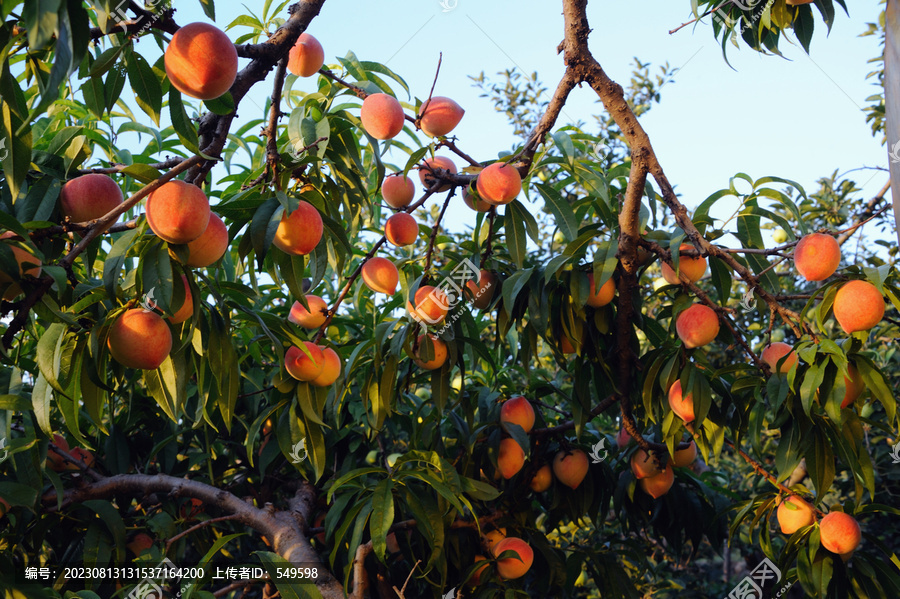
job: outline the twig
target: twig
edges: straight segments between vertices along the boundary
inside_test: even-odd
[[[437,235],[440,229],[441,222],[452,198],[455,192],[455,187],[447,195],[437,218],[433,225],[426,256],[426,261],[424,271],[430,270],[432,264],[434,247]]]
[[[364,564],[366,557],[373,551],[373,544],[371,540],[366,543],[361,544],[357,547],[355,557],[352,565],[354,576],[354,584],[353,591],[348,598],[352,599],[363,599],[369,586],[369,580]]]
[[[427,99],[421,106],[426,109],[432,98],[433,94],[439,74],[442,62],[442,52],[439,53],[439,58],[432,86]],[[414,121],[417,130],[421,129],[420,125],[421,117],[425,114],[425,110],[420,110]]]
[[[224,521],[229,521],[238,519],[238,516],[234,514],[210,519],[199,523],[177,534],[166,541],[165,553],[167,554],[172,544],[178,540],[196,531],[212,524]]]
[[[391,587],[397,594],[399,599],[406,599],[404,594],[408,584],[412,577],[414,572],[421,562],[421,560],[417,560],[410,572],[402,588],[398,590],[396,586]]]

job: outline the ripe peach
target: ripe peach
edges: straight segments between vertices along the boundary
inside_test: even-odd
[[[617,434],[616,439],[616,443],[619,448],[623,448],[627,446],[631,442],[632,438],[628,432],[623,426]]]
[[[693,439],[690,443],[688,448],[680,450],[676,449],[675,454],[672,460],[673,465],[677,467],[688,467],[696,460],[698,453],[697,447]]]
[[[477,212],[487,212],[492,208],[492,204],[480,199],[476,199],[469,191],[468,187],[464,187],[462,193],[462,198],[468,207]]]
[[[448,134],[459,124],[465,112],[454,100],[446,97],[437,96],[423,102],[418,113],[420,127],[425,134],[432,137],[440,137]]]
[[[383,93],[376,93],[366,97],[362,105],[360,116],[363,127],[368,134],[377,139],[382,140],[391,139],[402,131],[405,121],[403,110],[398,100],[390,95]]]
[[[93,454],[88,450],[80,447],[76,447],[69,451],[69,456],[82,462],[89,468],[93,466],[95,460]],[[67,469],[72,470],[79,471],[80,467],[76,464],[68,463]]]
[[[321,348],[313,343],[308,341],[303,343],[309,355],[296,346],[291,346],[285,354],[285,367],[289,375],[298,380],[303,381],[313,381],[323,373],[325,364],[325,357]]]
[[[518,196],[522,187],[521,177],[517,169],[508,163],[496,162],[487,167],[479,173],[476,182],[477,191],[482,200],[494,205],[501,205],[509,203]]]
[[[140,308],[128,310],[121,314],[110,328],[107,343],[111,356],[122,365],[129,368],[152,370],[158,368],[170,353],[172,348],[172,335],[166,323],[157,313]]]
[[[562,335],[559,340],[558,344],[560,351],[564,354],[568,355],[572,355],[577,353],[576,349],[569,338],[565,335]]]
[[[427,370],[434,370],[442,367],[448,358],[448,349],[446,343],[441,339],[435,336],[430,335],[434,351],[434,357],[428,361],[421,357],[424,355],[424,348],[425,342],[424,335],[418,337],[418,346],[414,363],[421,368]]]
[[[134,555],[139,556],[144,551],[153,547],[153,539],[148,535],[144,533],[139,533],[126,545],[127,549],[131,551]]]
[[[123,201],[123,195],[121,190],[114,180],[105,174],[87,174],[66,182],[62,187],[59,198],[61,213],[75,223],[85,222],[100,218],[120,205]]]
[[[686,348],[696,348],[707,344],[714,340],[719,331],[719,322],[715,311],[703,304],[693,304],[680,313],[676,320],[676,330],[679,337],[684,343]]]
[[[39,277],[42,271],[39,259],[27,251],[16,246],[10,245],[10,248],[19,266],[19,276],[26,275],[35,277]],[[13,278],[5,272],[0,272],[0,288],[5,286],[6,290],[3,294],[3,299],[11,300],[22,292],[21,286],[17,283],[13,283]],[[0,235],[0,240],[15,237],[15,233],[10,230]],[[27,265],[32,265],[27,268],[27,270],[22,268]]]
[[[498,458],[498,469],[501,475],[505,479],[509,479],[519,472],[523,466],[525,461],[525,453],[521,446],[512,438],[504,438],[500,443]]]
[[[542,492],[547,490],[551,486],[552,480],[552,470],[550,465],[545,464],[535,473],[529,485],[532,490],[536,492]]]
[[[472,302],[475,309],[485,310],[490,306],[491,302],[497,291],[497,278],[494,274],[487,270],[480,270],[478,281],[471,280],[466,283],[465,292]]]
[[[851,362],[848,366],[849,379],[846,375],[844,378],[845,394],[841,404],[841,408],[846,408],[855,402],[862,394],[866,387],[861,375],[854,365]]]
[[[229,240],[227,228],[221,218],[216,213],[210,213],[208,224],[204,232],[195,240],[188,242],[188,257],[186,265],[193,268],[209,266],[219,260],[224,254],[228,247]]]
[[[766,346],[761,353],[760,360],[767,364],[773,373],[786,373],[798,362],[798,358],[791,345],[781,342],[775,342]],[[780,368],[776,366],[782,358],[785,358]]]
[[[298,37],[297,41],[289,52],[287,69],[292,73],[301,77],[308,77],[316,73],[324,65],[324,49],[316,38],[307,33],[303,33]]]
[[[57,452],[52,449],[48,448],[47,457],[45,464],[46,468],[56,472],[61,472],[67,469],[69,463]],[[58,449],[70,455],[70,447],[66,439],[62,436],[54,433],[52,442]]]
[[[234,45],[224,32],[212,25],[196,21],[182,27],[175,33],[166,49],[164,60],[166,73],[173,86],[186,95],[203,100],[218,98],[230,89],[235,80],[238,66],[238,56]]]
[[[441,156],[437,156],[432,159],[428,159],[424,160],[422,166],[419,167],[419,177],[421,182],[425,187],[430,189],[438,180],[433,176],[432,170],[442,169],[452,174],[456,174],[457,170],[455,164],[448,158]],[[452,188],[452,184],[447,183],[438,187],[437,192],[445,192]]]
[[[417,222],[410,214],[403,212],[399,212],[388,218],[385,224],[384,231],[385,236],[389,242],[395,246],[400,247],[414,244],[418,236],[419,230]]]
[[[395,532],[390,532],[386,537],[386,547],[389,553],[394,554],[399,553],[401,549],[400,548]]]
[[[494,557],[501,555],[505,551],[510,550],[518,553],[518,558],[513,557],[501,559],[497,561],[497,570],[499,575],[506,580],[519,578],[525,574],[529,570],[532,565],[534,556],[533,551],[529,545],[522,539],[515,537],[508,537],[495,545],[492,550]]]
[[[833,236],[817,233],[813,233],[802,238],[796,246],[793,256],[796,269],[807,281],[819,281],[827,279],[837,270],[841,259],[841,252],[839,244]]]
[[[851,334],[855,332],[868,330],[874,327],[883,317],[885,309],[883,297],[876,287],[867,281],[853,280],[844,284],[838,291],[835,297],[833,306],[835,318],[846,333]]]
[[[342,363],[340,357],[335,350],[330,347],[322,347],[324,358],[324,365],[321,374],[310,382],[313,385],[319,387],[326,387],[331,385],[337,380],[340,375],[342,367]]]
[[[530,432],[534,425],[535,421],[535,413],[533,408],[529,401],[523,396],[516,396],[503,403],[501,408],[500,419],[501,425],[505,431],[507,422],[519,425],[526,433]]]
[[[674,483],[675,477],[673,468],[668,467],[664,470],[655,476],[639,479],[639,485],[643,491],[655,499],[664,495],[670,490]]]
[[[5,498],[0,497],[0,518],[4,517],[8,513],[11,508],[10,504],[4,499]],[[484,568],[480,568],[478,572],[479,572]]]
[[[482,584],[481,576],[483,572],[488,566],[487,558],[481,555],[476,555],[473,559],[473,565],[477,564],[480,562],[485,562],[475,570],[470,579],[468,583],[472,586],[476,586]]]
[[[599,290],[595,290],[594,279],[593,273],[588,273],[589,289],[589,296],[587,300],[587,305],[595,308],[602,307],[608,304],[612,301],[615,294],[616,287],[614,279],[612,277],[602,285]]]
[[[149,226],[156,235],[167,242],[175,244],[185,244],[199,238],[207,228],[210,218],[209,202],[205,193],[197,186],[173,179],[148,195],[146,206],[146,215]]]
[[[415,196],[415,187],[412,179],[399,173],[386,177],[382,185],[381,192],[386,203],[391,207],[400,209],[408,206],[412,201]]]
[[[776,513],[776,517],[779,523],[782,533],[790,535],[801,528],[811,525],[816,521],[815,513],[812,506],[804,500],[798,497],[791,495],[786,500],[780,501]]]
[[[654,458],[642,449],[638,449],[632,456],[630,464],[632,472],[637,479],[641,479],[651,477],[661,473]]]
[[[321,297],[314,295],[306,295],[305,297],[310,310],[307,310],[299,301],[295,301],[291,308],[288,319],[292,323],[308,329],[317,329],[323,325],[327,318],[328,305]]]
[[[577,488],[585,478],[589,469],[589,464],[587,456],[581,449],[575,449],[568,452],[564,451],[559,451],[554,458],[553,465],[553,472],[555,476],[560,482],[573,489]]]
[[[397,269],[393,262],[385,258],[379,257],[371,257],[362,267],[361,274],[364,282],[373,292],[382,293],[389,295],[393,295],[396,291],[397,286],[399,282],[399,274]]]
[[[668,392],[668,402],[673,412],[687,424],[694,421],[695,417],[692,393],[683,394],[682,386],[680,380],[676,380],[670,388]]]
[[[184,293],[184,300],[181,306],[173,315],[168,318],[169,322],[173,324],[179,324],[187,320],[193,316],[193,305],[192,296],[188,280],[185,275],[181,275],[181,284],[183,285]],[[177,281],[175,284],[178,285]]]
[[[820,523],[820,537],[821,545],[829,551],[839,554],[847,554],[855,550],[861,541],[861,530],[857,521],[851,516],[842,512],[832,512],[823,517]]]
[[[488,532],[484,535],[484,543],[486,547],[490,550],[499,542],[506,538],[506,528],[501,528],[499,529],[495,529]]]
[[[700,280],[705,273],[707,268],[707,262],[705,258],[701,256],[681,256],[679,260],[679,269],[692,283]],[[675,271],[667,263],[662,263],[661,268],[664,279],[670,284],[674,285],[682,283]],[[679,246],[679,251],[695,249],[693,245],[688,243],[684,243]]]
[[[323,222],[319,212],[311,203],[301,200],[297,208],[289,215],[285,212],[278,227],[273,241],[274,245],[286,253],[299,256],[309,254],[318,244],[322,237],[323,231]]]
[[[449,310],[449,299],[444,291],[433,286],[427,285],[423,285],[418,288],[414,295],[415,306],[411,303],[407,301],[407,309],[414,318],[416,317],[428,324],[436,324],[444,320]]]

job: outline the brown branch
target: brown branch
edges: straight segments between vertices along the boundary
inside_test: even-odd
[[[432,85],[428,97],[422,106],[427,106],[432,99],[434,90],[439,76],[440,70],[442,63],[442,51],[439,54],[439,60],[437,66],[436,71]],[[423,113],[422,111],[415,116],[414,123],[417,130],[421,129],[420,125],[421,117]]]
[[[482,256],[480,262],[480,268],[483,269],[487,261],[491,256],[493,251],[492,244],[494,233],[494,227],[496,216],[496,206],[492,206],[488,212],[489,226],[488,235],[485,244],[486,247],[485,252]]]
[[[550,427],[535,429],[530,432],[534,436],[550,436],[565,433],[575,428],[575,420],[569,420],[558,425]],[[588,421],[605,411],[617,402],[617,396],[611,395],[602,400],[590,410]]]
[[[472,166],[481,168],[482,164],[477,161],[459,148],[453,140],[446,138],[448,139],[443,139],[438,142],[435,147],[435,152],[442,147],[446,147],[454,153],[466,161]]]
[[[234,591],[241,589],[247,590],[252,584],[265,583],[267,579],[255,579],[253,580],[243,580],[235,582],[218,589],[212,593],[214,597],[219,598],[224,597]]]
[[[280,191],[280,186],[277,175],[277,168],[281,158],[277,148],[278,132],[278,121],[281,114],[280,106],[282,95],[282,90],[286,76],[287,66],[287,56],[281,58],[276,69],[275,79],[272,96],[268,125],[263,134],[267,137],[266,152],[266,166],[263,174],[270,173],[278,191]]]
[[[521,174],[525,174],[530,168],[537,150],[544,142],[557,120],[567,100],[568,96],[578,83],[580,79],[573,70],[567,69],[559,83],[543,115],[517,158]]]
[[[403,585],[402,589],[398,589],[394,585],[393,589],[397,594],[399,599],[405,599],[405,592],[408,585],[416,569],[422,561],[418,559],[413,566],[406,580]]]
[[[357,548],[352,565],[354,580],[353,592],[349,595],[349,599],[364,599],[369,586],[369,578],[364,565],[365,559],[373,551],[373,544],[371,540],[366,543],[360,544]]]
[[[167,554],[172,544],[178,540],[194,532],[212,524],[224,521],[236,520],[238,517],[233,514],[229,515],[210,519],[199,523],[179,533],[167,540],[164,553]]]
[[[426,272],[431,268],[433,256],[434,247],[437,235],[440,229],[441,222],[445,214],[451,200],[455,192],[455,187],[447,195],[437,218],[432,227],[432,230],[429,241],[424,270]]]
[[[169,8],[157,14],[146,10],[136,2],[132,1],[127,7],[137,15],[137,19],[124,21],[118,23],[105,32],[97,26],[90,29],[90,38],[95,41],[105,36],[123,33],[132,36],[153,29],[158,29],[168,33],[173,34],[180,28],[171,17],[176,10]],[[119,12],[114,12],[109,15],[115,19],[114,15],[122,16]]]
[[[855,230],[862,226],[893,207],[889,204],[876,211],[877,206],[883,201],[887,192],[892,185],[889,179],[879,192],[866,205],[860,213],[857,218],[858,219],[856,224],[838,233],[837,238],[838,243],[842,246],[845,242],[849,240]]]

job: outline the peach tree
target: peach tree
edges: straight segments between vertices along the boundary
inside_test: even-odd
[[[589,48],[586,0],[562,0],[564,75],[544,102],[536,79],[484,87],[497,108],[511,116],[521,144],[480,157],[452,133],[468,109],[430,89],[411,89],[399,73],[349,52],[337,58],[315,38],[316,29],[340,26],[324,0],[272,3],[221,26],[182,22],[166,2],[0,1],[0,201],[3,364],[0,379],[0,586],[7,597],[294,597],[697,596],[776,591],[795,582],[810,597],[885,597],[900,594],[900,562],[896,555],[896,446],[897,333],[900,296],[896,248],[845,250],[867,224],[895,234],[885,193],[864,202],[846,182],[823,178],[814,194],[787,178],[738,175],[690,208],[677,196],[638,118],[659,99],[658,86],[640,63],[627,90],[611,80]],[[773,53],[788,29],[809,49],[814,23],[834,24],[836,2],[694,2],[695,18],[715,17],[716,38]],[[730,563],[732,545],[744,550],[747,578],[702,585],[687,563],[698,555]],[[593,91],[604,106],[595,129],[558,121],[568,97],[580,85]],[[271,92],[266,108],[246,121],[247,93],[264,84]],[[462,233],[441,225],[451,207],[471,216]],[[214,0],[200,0],[208,19],[217,22]],[[729,219],[714,216],[722,203],[734,211]],[[178,574],[153,574],[162,564]]]

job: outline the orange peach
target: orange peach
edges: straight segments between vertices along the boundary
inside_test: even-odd
[[[287,68],[292,73],[301,77],[309,77],[316,73],[324,65],[324,49],[316,38],[305,32],[298,37],[296,44],[289,51]]]
[[[420,127],[425,134],[432,137],[440,137],[448,134],[459,124],[465,112],[454,100],[446,97],[437,96],[425,101],[421,106],[418,114]]]
[[[680,380],[676,380],[670,388],[668,392],[668,403],[673,412],[687,424],[694,421],[695,417],[692,393],[683,394],[682,386]]]
[[[855,402],[862,394],[866,388],[861,375],[856,367],[850,362],[848,369],[849,378],[844,376],[845,394],[841,404],[841,408],[846,408]]]
[[[411,302],[407,302],[407,309],[413,317],[425,322],[427,324],[436,324],[442,322],[446,316],[449,310],[449,299],[444,291],[433,286],[427,285],[423,285],[417,289],[414,295],[415,307]]]
[[[498,469],[501,475],[505,479],[509,479],[519,472],[523,466],[525,461],[525,453],[521,446],[512,438],[504,438],[500,443],[498,457]]]
[[[547,490],[551,486],[552,480],[552,470],[550,465],[545,464],[535,473],[529,485],[532,490],[536,492],[542,492]]]
[[[481,199],[476,199],[474,195],[470,193],[468,187],[463,188],[462,196],[464,201],[468,207],[477,212],[488,212],[493,206],[493,205]]]
[[[821,545],[827,550],[837,554],[843,555],[853,552],[858,546],[861,541],[861,530],[857,521],[851,516],[842,512],[832,512],[823,517],[820,523],[820,535]]]
[[[107,175],[94,173],[81,176],[66,182],[62,187],[59,198],[61,213],[75,223],[87,222],[102,217],[123,203],[123,195],[121,190],[114,180]]]
[[[305,298],[309,307],[308,311],[299,301],[295,301],[291,308],[288,318],[289,322],[308,329],[317,329],[323,325],[327,318],[328,305],[321,297],[314,295],[306,295]]]
[[[705,305],[699,304],[693,304],[680,313],[676,320],[676,332],[687,348],[696,348],[707,344],[714,340],[719,331],[719,322],[715,311]]]
[[[883,318],[885,310],[884,300],[881,294],[875,286],[867,281],[853,280],[843,284],[835,296],[833,308],[835,317],[844,331],[849,334],[859,331],[865,331],[871,329]]]
[[[509,203],[518,196],[522,188],[521,176],[516,168],[508,163],[500,162],[495,162],[484,169],[479,173],[476,182],[477,191],[482,200],[494,205],[501,205]]]
[[[60,454],[52,449],[48,448],[45,466],[49,469],[56,472],[61,472],[68,469],[69,462],[64,459]],[[70,447],[66,439],[62,436],[54,433],[52,442],[59,450],[70,455]]]
[[[433,358],[429,360],[424,358],[425,352],[424,348],[425,344],[425,340],[424,335],[418,337],[418,345],[414,362],[419,367],[426,370],[434,370],[442,367],[447,360],[448,356],[448,349],[446,343],[441,339],[430,334],[434,354]]]
[[[675,467],[688,467],[696,460],[698,453],[697,446],[693,440],[689,442],[689,447],[680,450],[676,449],[672,462]]]
[[[71,457],[83,463],[90,469],[93,465],[95,460],[93,455],[89,450],[79,447],[75,447],[68,453]],[[68,467],[69,470],[80,470],[79,466],[69,462]]]
[[[506,430],[506,424],[510,423],[519,425],[526,433],[530,432],[534,425],[535,421],[535,412],[530,402],[524,396],[516,396],[503,403],[501,408],[500,417],[501,426]]]
[[[506,538],[506,528],[501,528],[492,530],[484,534],[484,543],[486,547],[490,550],[499,542]]]
[[[564,354],[568,355],[572,355],[577,353],[577,351],[571,340],[565,335],[562,335],[559,340],[558,344],[560,351]]]
[[[227,228],[221,218],[216,213],[210,213],[209,222],[204,232],[195,240],[188,242],[188,258],[185,265],[193,268],[209,266],[219,260],[224,254],[228,247],[229,240]]]
[[[148,535],[144,533],[139,533],[126,545],[127,549],[131,551],[134,555],[139,556],[144,551],[153,547],[153,539]]]
[[[796,246],[793,256],[796,269],[807,281],[822,281],[834,274],[840,264],[841,256],[840,247],[834,236],[817,233],[813,233],[803,237]]]
[[[655,499],[664,495],[670,490],[674,483],[675,477],[673,468],[667,467],[666,469],[654,476],[643,478],[638,481],[639,485],[643,491]]]
[[[382,185],[381,192],[386,203],[393,208],[401,209],[407,207],[412,201],[415,196],[415,187],[412,179],[399,173],[386,177]]]
[[[775,342],[766,346],[761,353],[760,360],[767,364],[773,373],[786,373],[798,362],[798,358],[791,345],[781,342]],[[783,358],[785,358],[780,367],[777,366],[779,361]]]
[[[149,226],[156,235],[167,242],[175,244],[185,244],[199,238],[207,228],[210,218],[209,202],[205,193],[197,186],[178,180],[171,180],[149,194],[146,203],[146,215]]]
[[[638,449],[632,456],[630,464],[632,472],[637,479],[641,479],[651,477],[659,474],[660,470],[654,458],[642,449]]]
[[[403,110],[398,100],[390,95],[382,93],[368,95],[362,104],[360,116],[363,127],[368,134],[379,140],[390,140],[402,131],[405,121]]]
[[[10,504],[4,499],[5,498],[0,497],[0,518],[4,517],[8,513],[11,508]],[[480,568],[478,572],[479,572],[484,568]]]
[[[324,364],[323,369],[320,375],[309,382],[316,387],[326,387],[331,385],[337,380],[340,375],[342,367],[342,363],[340,357],[335,350],[329,347],[321,347],[324,357]]]
[[[560,482],[573,489],[577,488],[585,478],[589,469],[589,464],[587,456],[581,449],[575,449],[570,451],[559,451],[554,458],[553,465],[553,471],[554,475]]]
[[[456,174],[457,170],[455,164],[447,157],[437,156],[432,159],[428,159],[424,160],[422,166],[419,167],[419,177],[421,182],[425,187],[430,189],[439,180],[433,175],[441,173],[433,173],[433,172],[442,169],[452,174]],[[436,192],[444,192],[450,190],[453,184],[447,183],[440,186]]]
[[[400,247],[414,244],[418,236],[419,230],[417,222],[410,214],[403,212],[399,212],[388,218],[385,224],[384,231],[385,236],[389,242],[395,246]]]
[[[173,86],[186,95],[203,100],[209,100],[217,98],[227,92],[235,81],[238,65],[238,57],[234,44],[223,31],[208,23],[196,22],[181,27],[173,36],[165,51],[164,60],[166,74]]]
[[[8,245],[19,266],[19,277],[26,275],[35,277],[39,277],[42,271],[39,259],[27,251],[18,247],[13,245]],[[0,288],[5,287],[2,299],[11,300],[21,293],[22,289],[19,283],[15,283],[10,275],[4,272],[0,272]],[[15,237],[15,233],[10,230],[0,235],[0,240]],[[23,268],[28,265],[27,269]]]
[[[193,316],[193,305],[192,296],[188,280],[186,276],[182,274],[181,277],[181,281],[184,291],[184,300],[181,306],[173,315],[168,318],[169,322],[173,324],[179,324],[187,320]]]
[[[374,292],[390,295],[394,294],[399,283],[399,274],[397,269],[393,262],[385,258],[379,257],[372,257],[362,266],[361,273],[364,283]]]
[[[325,355],[321,348],[315,344],[307,341],[303,342],[308,354],[300,348],[296,346],[291,346],[285,354],[285,367],[289,375],[298,380],[303,381],[312,381],[316,379],[323,373],[325,365]]]
[[[595,308],[602,307],[608,304],[612,301],[615,294],[616,286],[613,278],[608,279],[597,291],[594,284],[594,278],[593,273],[588,273],[589,289],[589,295],[587,301],[587,305]]]
[[[172,335],[166,323],[157,313],[140,308],[128,310],[121,314],[110,328],[107,343],[111,356],[122,365],[129,368],[152,370],[158,368],[170,353],[172,348]]]
[[[323,222],[319,212],[311,203],[301,200],[297,208],[289,215],[285,212],[282,217],[273,240],[274,245],[286,253],[299,256],[309,254],[318,244],[322,237],[323,231]]]
[[[522,539],[515,537],[508,537],[495,545],[492,550],[493,555],[496,557],[508,550],[518,553],[518,558],[514,557],[499,559],[497,562],[497,570],[499,575],[506,580],[521,578],[529,570],[533,563],[534,554],[530,546]]]
[[[811,525],[816,521],[815,513],[812,506],[807,502],[800,498],[795,496],[790,496],[785,500],[781,501],[776,511],[776,517],[780,526],[782,533],[790,535],[801,528]]]
[[[480,555],[476,555],[473,560],[473,565],[484,562],[482,565],[478,566],[472,575],[469,581],[470,586],[475,586],[480,585],[482,581],[481,576],[483,572],[488,566],[489,564],[486,557]]]
[[[477,309],[484,310],[489,307],[497,291],[497,278],[494,274],[487,270],[480,270],[478,281],[471,280],[466,282],[465,293],[472,302],[473,306]]]
[[[707,262],[705,258],[701,256],[681,256],[679,260],[679,269],[692,283],[700,280],[705,273],[707,268]],[[662,263],[661,268],[664,279],[670,284],[681,284],[681,281],[675,271],[667,263]],[[679,246],[679,251],[695,249],[693,245],[688,243],[684,243]]]

